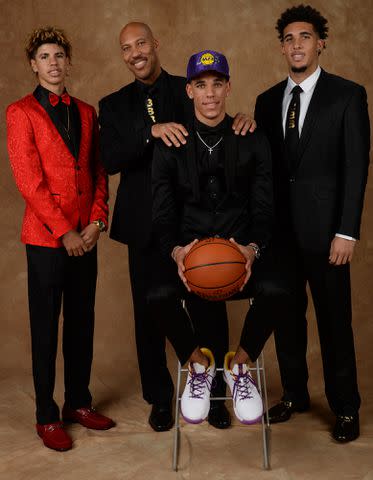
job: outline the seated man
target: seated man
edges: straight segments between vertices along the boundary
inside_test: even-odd
[[[255,297],[254,305],[247,313],[239,345],[236,351],[225,355],[224,377],[232,393],[235,414],[242,423],[253,423],[262,416],[262,403],[246,363],[256,360],[273,329],[274,321],[280,322],[286,316],[291,304],[291,297],[287,279],[280,278],[275,259],[268,249],[272,224],[272,187],[270,150],[266,138],[258,131],[247,137],[232,135],[232,120],[225,112],[225,101],[230,91],[229,68],[225,56],[214,51],[203,51],[190,57],[187,72],[187,94],[193,100],[195,116],[192,125],[188,125],[189,141],[179,148],[167,148],[158,143],[154,153],[152,178],[153,186],[153,221],[164,256],[164,266],[153,265],[153,271],[158,278],[153,284],[158,286],[148,295],[155,308],[170,308],[189,294],[184,272],[184,258],[197,239],[216,236],[228,239],[237,245],[245,257],[247,274],[240,296]],[[196,332],[192,327],[185,311],[177,317],[159,315],[161,325],[173,346],[181,362],[189,361],[189,375],[181,403],[182,414],[187,421],[197,424],[205,419],[209,411],[211,383],[215,373],[214,356],[208,349],[199,349]],[[214,326],[214,318],[207,318],[212,336],[221,334]]]

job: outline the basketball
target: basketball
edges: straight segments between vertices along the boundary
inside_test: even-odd
[[[194,293],[205,299],[215,301],[226,299],[237,293],[243,284],[246,274],[246,259],[235,244],[227,240],[219,238],[208,238],[200,241],[193,246],[184,259],[185,272],[184,273],[190,288]]]

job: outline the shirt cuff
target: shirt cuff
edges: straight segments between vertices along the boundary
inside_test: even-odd
[[[349,236],[342,234],[336,233],[335,236],[338,237],[348,240],[352,241],[356,241],[356,239],[350,236]]]

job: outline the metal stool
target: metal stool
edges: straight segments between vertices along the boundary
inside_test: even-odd
[[[264,412],[261,419],[262,431],[263,469],[270,470],[270,427],[268,411],[268,404],[264,356],[263,351],[255,362],[255,367],[250,367],[249,370],[256,372],[258,390],[262,398],[264,406]],[[189,372],[187,368],[182,368],[180,362],[178,362],[177,381],[176,385],[175,408],[174,442],[173,443],[173,470],[178,472],[178,462],[180,447],[180,405],[181,397],[180,392],[181,374]],[[222,397],[211,397],[210,401],[227,400],[232,400],[232,395]],[[216,371],[223,371],[223,368],[217,368]],[[250,298],[250,306],[254,300]],[[185,309],[185,303],[183,300],[183,306]]]

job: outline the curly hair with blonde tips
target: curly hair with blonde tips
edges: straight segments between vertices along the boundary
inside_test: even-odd
[[[61,29],[51,26],[48,26],[36,29],[28,37],[25,49],[26,55],[29,61],[35,58],[36,53],[39,47],[44,44],[49,43],[60,45],[64,50],[67,57],[71,60],[72,52],[72,48],[71,44],[67,38],[65,32]]]

